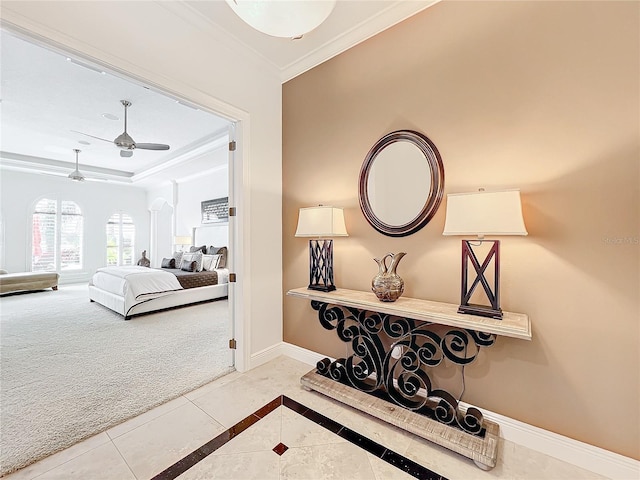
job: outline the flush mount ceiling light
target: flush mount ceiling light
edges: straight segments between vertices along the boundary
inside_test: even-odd
[[[242,20],[255,29],[265,34],[277,37],[292,38],[300,37],[316,28],[326,20],[335,7],[336,0],[226,0],[227,3]]]
[[[72,180],[81,182],[85,180],[85,178],[82,174],[78,169],[78,155],[81,151],[77,149],[72,150],[75,152],[76,158],[76,166],[74,171],[68,175],[68,178],[72,179]]]

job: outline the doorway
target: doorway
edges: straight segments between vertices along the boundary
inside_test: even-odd
[[[228,172],[227,177],[229,206],[238,206],[237,198],[241,197],[242,189],[242,183],[238,180],[243,177],[237,172],[242,169],[242,158],[241,156],[242,148],[232,149],[225,145],[225,153],[228,163]],[[216,115],[210,107],[197,105],[189,99],[179,95],[174,92],[165,92],[156,86],[149,84],[138,78],[132,78],[124,76],[120,73],[114,72],[106,72],[105,75],[113,75],[123,79],[145,89],[154,94],[161,95],[171,99],[173,102],[185,104],[185,108],[194,108],[211,115]],[[237,216],[230,216],[228,223],[229,236],[228,237],[228,264],[230,272],[233,272],[240,262],[239,256],[238,239],[241,235],[241,225],[236,222]],[[19,35],[18,38],[40,48],[46,49],[58,54],[64,55],[84,65],[74,67],[86,69],[86,66],[98,68],[100,72],[96,73],[96,79],[100,79],[104,67],[98,64],[98,62],[85,58],[72,57],[71,53],[63,51],[56,47],[51,46],[32,38],[28,38],[23,35]],[[233,338],[236,334],[241,334],[243,330],[242,327],[236,328],[237,318],[236,312],[240,299],[237,293],[238,283],[229,283],[228,308],[229,321],[228,323],[229,339]],[[242,144],[242,135],[243,125],[248,119],[239,117],[231,117],[228,113],[224,115],[224,120],[227,124],[226,128],[229,142],[236,142],[236,144]],[[171,210],[170,214],[175,215],[176,211],[175,205],[168,205],[160,205],[159,211],[160,217],[155,221],[166,221],[168,211]],[[148,191],[148,197],[153,197],[158,191],[163,189],[159,186],[149,186]],[[174,237],[175,231],[165,227],[158,229],[163,232],[165,238],[167,233]],[[35,162],[38,169],[42,169],[47,167],[46,162]],[[180,322],[181,309],[175,310],[175,321]],[[204,192],[206,200],[211,196],[215,197],[218,193],[210,192]],[[180,169],[179,163],[173,159],[172,169]],[[235,360],[233,355],[228,355],[230,365],[235,365]],[[238,343],[239,350],[245,347],[246,342],[240,341]],[[148,219],[148,230],[150,231],[154,219]],[[241,364],[244,353],[243,351],[239,351],[238,357]],[[145,179],[149,177],[134,172],[132,176],[141,176]],[[95,265],[89,262],[87,265],[89,271]],[[151,236],[148,231],[146,239],[150,242]],[[149,208],[149,216],[153,217],[152,208]],[[25,230],[24,228],[18,227],[15,231]],[[123,322],[123,319],[115,319],[116,322]],[[6,116],[3,117],[3,123],[8,120]],[[22,169],[25,169],[26,162],[23,162]],[[95,223],[102,225],[105,223],[96,221]],[[231,106],[227,111],[234,112]],[[157,252],[161,252],[156,244]],[[28,250],[25,254],[25,259],[28,255]],[[61,285],[60,289],[64,289],[64,285]],[[176,352],[177,356],[183,352]],[[135,186],[130,186],[127,188],[135,188]],[[7,45],[3,43],[3,49]],[[88,148],[87,144],[82,148]],[[186,155],[190,152],[182,152]],[[156,256],[156,260],[160,257]],[[3,99],[5,102],[6,96]]]

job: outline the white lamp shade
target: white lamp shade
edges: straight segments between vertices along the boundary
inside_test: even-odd
[[[174,244],[177,245],[190,245],[192,244],[192,240],[191,236],[175,236],[174,239]]]
[[[527,235],[522,213],[520,194],[518,190],[488,192],[482,191],[469,193],[447,194],[446,220],[443,235],[471,235],[475,236],[496,235]]]
[[[276,37],[293,38],[305,34],[319,26],[330,14],[336,5],[336,0],[225,0],[232,9],[242,20],[255,29],[263,33]]]
[[[344,220],[344,216],[343,209],[329,206],[319,206],[315,207],[300,208],[297,229],[295,235],[297,237],[325,237],[348,236]]]

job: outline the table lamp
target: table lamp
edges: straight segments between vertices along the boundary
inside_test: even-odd
[[[192,245],[192,237],[190,236],[175,236],[174,239],[174,243],[176,246],[180,246],[180,251],[184,251],[184,246],[188,246]]]
[[[481,188],[478,192],[451,194],[447,195],[446,219],[443,235],[477,236],[477,243],[467,240],[462,240],[462,262],[461,299],[458,313],[469,314],[502,319],[502,311],[500,307],[499,276],[499,240],[485,240],[484,236],[527,235],[522,214],[520,195],[518,190],[495,191],[489,192]],[[481,284],[491,306],[471,304],[469,300],[479,284]],[[485,259],[480,263],[473,248],[489,241],[492,245]],[[491,271],[490,264],[493,263],[493,290],[485,274]],[[469,286],[469,263],[473,267],[476,277]]]
[[[309,240],[310,274],[309,289],[328,292],[336,289],[333,276],[333,240],[328,237],[348,236],[345,225],[343,209],[322,205],[314,207],[300,208],[297,228],[295,237],[315,237]]]

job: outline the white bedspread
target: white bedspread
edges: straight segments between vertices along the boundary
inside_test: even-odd
[[[98,268],[92,278],[92,285],[112,293],[137,300],[149,299],[168,294],[174,291],[183,289],[175,275],[169,272],[138,266],[110,266],[106,267]]]

